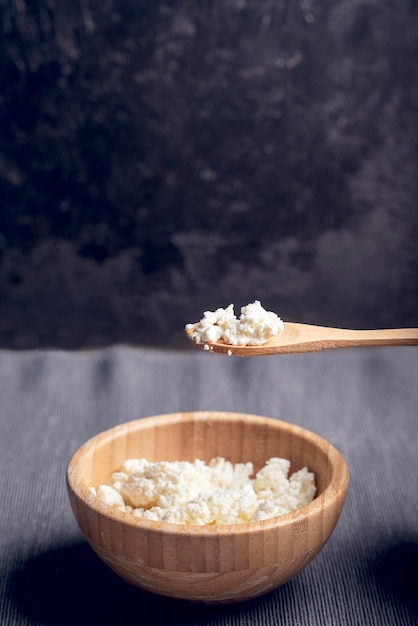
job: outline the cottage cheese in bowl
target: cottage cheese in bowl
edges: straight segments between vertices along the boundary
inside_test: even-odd
[[[194,461],[151,462],[143,458],[127,460],[119,471],[113,473],[108,482],[99,486],[93,493],[111,506],[135,516],[157,521],[190,525],[208,525],[231,524],[264,520],[290,512],[307,504],[313,500],[316,490],[314,474],[305,467],[289,475],[290,460],[272,457],[254,477],[252,462],[234,464],[218,456],[207,464],[198,459]]]

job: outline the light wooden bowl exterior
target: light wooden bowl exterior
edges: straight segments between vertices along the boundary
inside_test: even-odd
[[[73,456],[67,468],[67,487],[72,508],[82,532],[93,549],[105,563],[127,581],[141,588],[161,595],[207,603],[228,603],[246,600],[271,591],[294,576],[314,558],[332,533],[342,510],[348,484],[348,468],[341,454],[322,438],[297,426],[282,421],[253,415],[216,412],[196,412],[155,416],[126,423],[99,434],[84,444]],[[221,526],[185,526],[145,520],[113,509],[92,494],[90,488],[107,481],[126,459],[144,457],[152,461],[193,460],[197,458],[207,461],[216,456],[222,456],[233,462],[252,461],[257,472],[272,455],[290,459],[292,472],[306,465],[316,475],[317,495],[312,503],[294,512],[265,521]]]

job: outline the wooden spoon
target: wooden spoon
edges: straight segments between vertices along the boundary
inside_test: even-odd
[[[223,354],[243,356],[258,356],[319,351],[328,349],[350,347],[375,346],[411,346],[418,345],[418,328],[414,328],[359,330],[353,330],[311,325],[298,323],[285,322],[283,331],[263,345],[256,345],[238,346],[220,342],[196,344],[199,348]],[[193,330],[189,328],[185,331],[191,340]]]

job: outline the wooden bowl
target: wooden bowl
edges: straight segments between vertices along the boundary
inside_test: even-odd
[[[343,508],[348,484],[348,468],[341,454],[329,443],[320,437],[298,426],[274,419],[252,415],[220,412],[193,412],[148,417],[117,426],[90,439],[72,456],[67,471],[67,484],[70,502],[77,521],[88,542],[100,558],[124,579],[136,586],[157,594],[197,602],[221,604],[242,601],[259,596],[276,588],[300,572],[316,555],[331,535]],[[293,512],[263,521],[220,526],[188,526],[146,520],[110,507],[91,492],[91,488],[108,481],[110,475],[120,467],[127,458],[145,457],[151,461],[193,460],[197,458],[207,461],[216,456],[222,456],[234,463],[252,461],[257,472],[272,455],[291,459],[291,473],[306,465],[316,475],[317,495],[311,503]]]

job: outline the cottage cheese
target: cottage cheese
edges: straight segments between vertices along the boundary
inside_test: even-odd
[[[214,311],[206,311],[200,321],[195,324],[187,324],[185,328],[189,331],[192,339],[198,344],[204,344],[205,349],[210,349],[209,344],[222,340],[228,344],[236,346],[247,345],[261,345],[284,330],[284,323],[274,312],[264,310],[259,300],[255,300],[254,302],[242,307],[240,318],[236,317],[234,313],[234,305],[230,304],[226,309],[220,308]]]
[[[316,490],[314,474],[305,467],[289,476],[290,460],[274,457],[252,478],[254,465],[250,462],[233,464],[220,456],[205,464],[202,460],[153,463],[143,458],[126,460],[120,471],[113,473],[108,482],[91,491],[110,506],[122,511],[151,520],[193,525],[208,525],[231,524],[261,520],[282,515],[307,504],[314,498]]]

